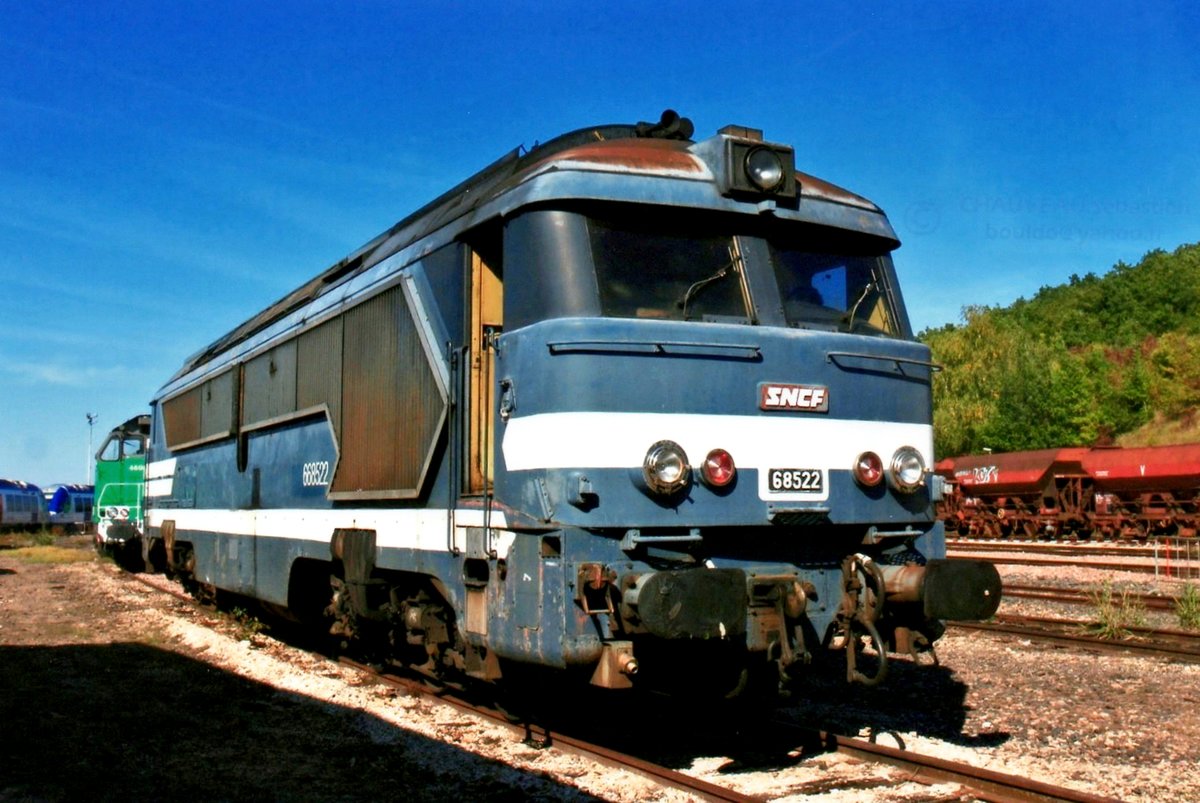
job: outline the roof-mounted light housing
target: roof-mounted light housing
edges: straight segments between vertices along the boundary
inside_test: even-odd
[[[761,198],[778,199],[794,199],[797,194],[794,150],[788,146],[762,142],[761,132],[728,127],[722,130],[725,137],[725,159],[722,192],[727,195],[753,195]]]

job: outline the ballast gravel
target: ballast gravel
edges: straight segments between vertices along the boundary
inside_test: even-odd
[[[528,747],[511,730],[427,699],[407,696],[354,670],[264,636],[250,619],[197,607],[146,585],[100,558],[54,564],[30,562],[21,551],[0,549],[0,801],[102,799],[448,800],[558,800],[685,801],[688,794],[559,750]],[[877,741],[1128,801],[1200,800],[1200,666],[1121,655],[1091,653],[952,629],[938,644],[939,667],[895,661],[884,687],[848,691],[834,677],[783,709],[786,716],[838,732],[873,734]],[[688,773],[766,800],[842,801],[959,799],[955,786],[927,787],[908,781],[898,771],[827,753],[750,763],[731,745],[727,754],[685,756],[678,766]],[[1109,581],[1143,590],[1154,581],[1096,572],[1005,568],[1006,580],[1089,586]],[[66,546],[87,550],[86,539],[62,539]],[[1010,600],[1002,611],[1022,611],[1021,604]]]

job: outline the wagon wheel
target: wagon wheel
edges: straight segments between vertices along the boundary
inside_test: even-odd
[[[1127,538],[1136,540],[1140,542],[1145,542],[1148,538],[1148,530],[1144,521],[1138,520],[1128,520],[1122,528],[1121,534],[1122,540]]]

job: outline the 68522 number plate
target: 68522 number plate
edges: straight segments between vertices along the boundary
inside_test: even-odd
[[[823,471],[816,469],[784,468],[773,468],[768,470],[768,491],[775,492],[821,493],[823,489]]]

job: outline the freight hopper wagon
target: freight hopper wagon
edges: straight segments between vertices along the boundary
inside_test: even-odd
[[[1054,537],[1065,536],[1144,539],[1153,536],[1195,536],[1200,522],[1200,444],[1134,448],[1107,447],[1054,449],[948,458],[937,463],[937,471],[951,487],[939,510],[948,530],[964,535],[983,537]]]
[[[1200,443],[1170,446],[1090,450],[1081,462],[1083,469],[1094,485],[1094,509],[1092,513],[1092,533],[1098,537],[1146,538],[1156,536],[1195,537],[1200,523]]]
[[[945,459],[937,463],[936,470],[948,483],[949,490],[940,504],[940,514],[948,531],[962,535],[978,537],[1031,537],[1084,530],[1090,527],[1086,513],[1093,490],[1080,464],[1087,451],[1084,447],[964,456]]]
[[[425,672],[495,681],[547,667],[609,689],[640,686],[730,694],[801,673],[813,657],[842,649],[848,678],[874,683],[883,677],[887,650],[920,648],[939,636],[941,618],[987,617],[999,602],[999,577],[987,564],[946,560],[932,493],[929,352],[913,338],[889,254],[898,242],[883,212],[862,198],[794,170],[794,151],[738,126],[696,143],[689,121],[668,112],[659,123],[588,128],[508,156],[442,196],[186,361],[153,401],[144,558],[179,574],[198,591],[242,594]]]

